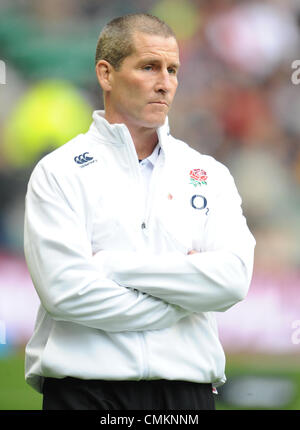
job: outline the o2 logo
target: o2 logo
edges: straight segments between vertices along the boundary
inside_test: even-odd
[[[294,62],[293,60],[292,66],[291,64],[292,69],[297,69],[292,73],[291,80],[294,85],[299,85],[300,83],[300,60],[295,60]]]
[[[197,195],[193,195],[191,199],[191,204],[194,209],[198,210],[202,210],[206,209],[206,215],[208,214],[209,210],[209,208],[207,208],[207,200],[204,196],[196,194]]]

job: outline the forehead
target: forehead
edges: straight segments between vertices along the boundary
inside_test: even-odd
[[[135,32],[133,35],[134,51],[132,55],[139,58],[144,57],[151,55],[157,56],[161,56],[176,62],[179,63],[179,51],[177,42],[174,37],[166,37],[157,35],[153,35],[139,32]]]

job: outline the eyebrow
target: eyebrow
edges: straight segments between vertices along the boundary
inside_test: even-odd
[[[153,57],[145,57],[139,61],[139,64],[146,63],[152,64],[156,64],[161,63],[161,61]],[[177,69],[179,69],[180,65],[180,63],[174,62],[172,62],[169,67],[173,67]]]

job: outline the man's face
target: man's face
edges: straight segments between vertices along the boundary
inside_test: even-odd
[[[136,32],[133,36],[135,49],[132,54],[124,59],[119,70],[112,70],[111,81],[111,90],[109,96],[109,103],[108,110],[113,114],[114,122],[123,122],[128,125],[140,127],[155,128],[163,124],[170,108],[178,85],[177,77],[177,73],[179,65],[179,54],[177,42],[173,37],[165,38],[165,37]]]

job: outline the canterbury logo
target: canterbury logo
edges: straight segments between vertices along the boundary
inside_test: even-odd
[[[75,157],[74,156],[74,161],[78,164],[83,164],[88,162],[89,161],[93,160],[93,157],[88,156],[89,153],[87,152],[84,153],[79,155]]]

